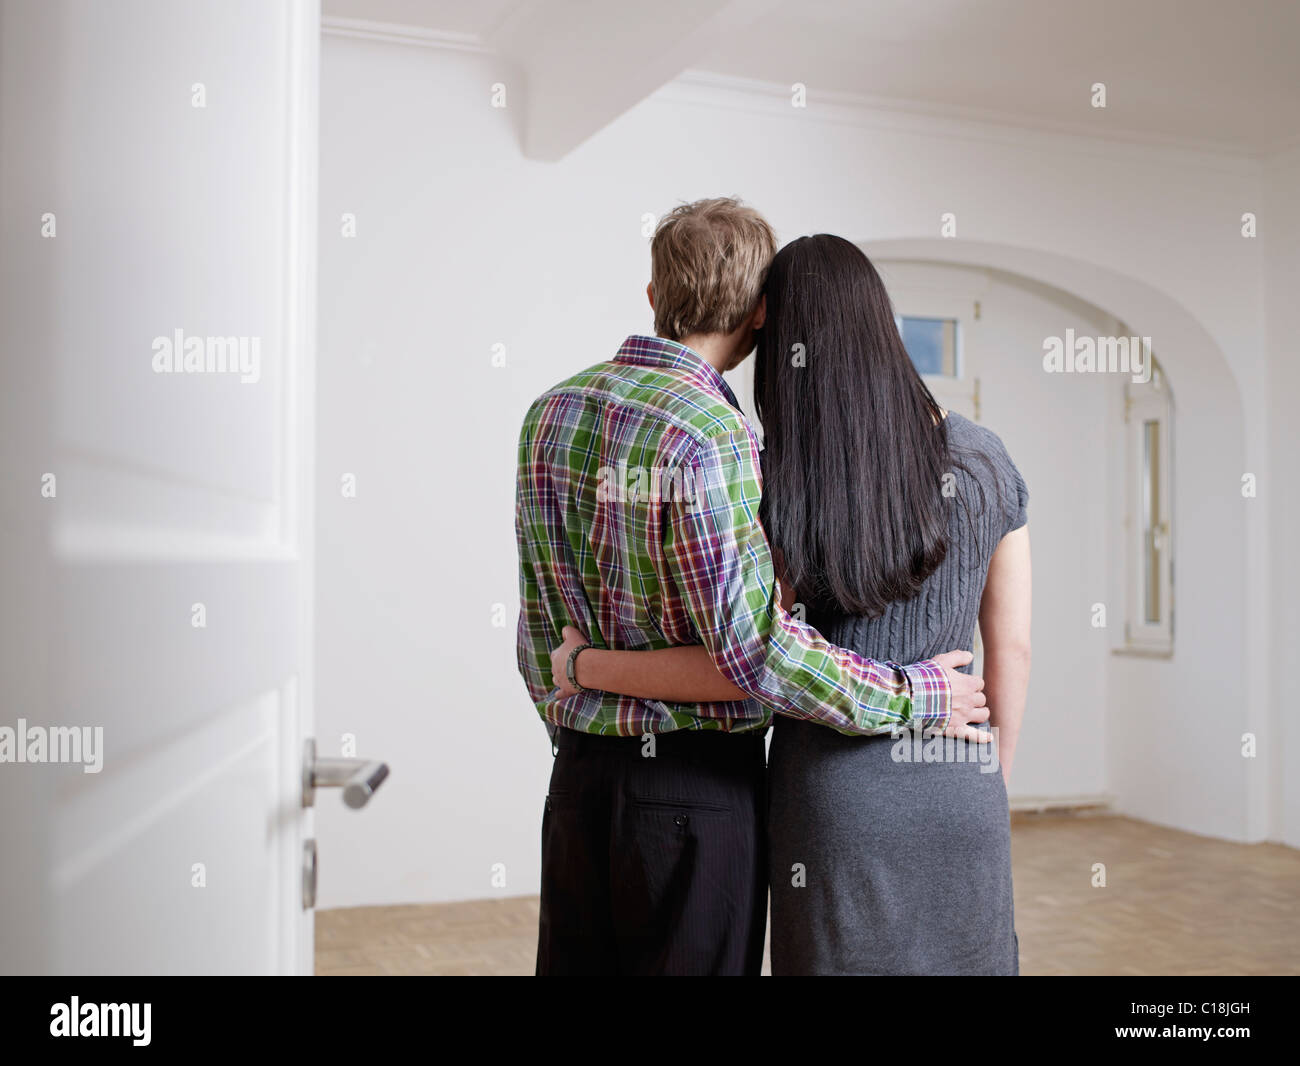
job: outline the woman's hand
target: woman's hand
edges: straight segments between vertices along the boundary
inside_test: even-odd
[[[552,683],[559,691],[559,698],[562,700],[577,694],[579,690],[570,685],[567,676],[567,661],[573,649],[587,643],[588,639],[581,631],[569,624],[562,629],[563,643],[551,651]]]

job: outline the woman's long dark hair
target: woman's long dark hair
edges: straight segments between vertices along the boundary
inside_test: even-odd
[[[813,615],[880,615],[890,602],[912,598],[946,555],[948,522],[941,481],[951,469],[946,426],[941,409],[915,369],[903,345],[884,284],[867,256],[851,242],[826,233],[791,241],[775,256],[765,285],[767,321],[759,333],[755,370],[755,401],[764,434],[762,518],[771,542],[780,554],[784,576]]]

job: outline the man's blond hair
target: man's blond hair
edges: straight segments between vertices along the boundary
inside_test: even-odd
[[[657,225],[651,245],[653,295],[656,334],[676,342],[696,334],[728,334],[738,329],[757,304],[766,275],[777,248],[770,224],[756,211],[734,198],[713,198],[680,205],[664,216]]]

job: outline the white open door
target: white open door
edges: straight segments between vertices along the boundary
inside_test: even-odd
[[[0,763],[0,969],[11,972],[108,973],[310,973],[313,927],[303,892],[311,813],[302,806],[302,748],[311,731],[312,491],[318,11],[316,0],[84,0],[4,0],[0,34],[0,208],[3,212],[3,350],[0,413],[3,531],[0,656],[9,759]]]

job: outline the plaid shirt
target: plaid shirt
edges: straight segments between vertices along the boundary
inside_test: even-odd
[[[767,728],[772,711],[856,734],[885,733],[902,726],[943,727],[949,719],[950,689],[943,671],[931,661],[903,667],[869,660],[829,644],[814,629],[782,610],[767,540],[758,520],[761,486],[758,447],[729,387],[717,371],[684,345],[659,338],[633,335],[612,360],[587,369],[540,396],[525,418],[519,443],[516,517],[521,603],[518,631],[518,666],[536,707],[546,722],[580,731],[631,736],[687,729],[743,731]],[[565,624],[575,624],[598,647],[635,650],[703,643],[724,676],[753,697],[751,701],[675,704],[590,691],[560,701],[550,683],[550,654]]]

